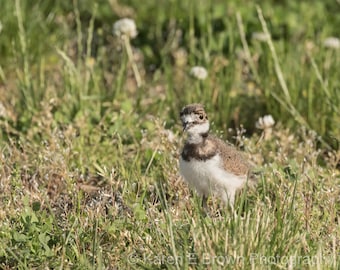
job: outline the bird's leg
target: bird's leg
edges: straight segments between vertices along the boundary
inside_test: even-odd
[[[205,195],[203,195],[202,200],[202,206],[204,209],[206,211],[208,207],[207,204],[207,196]]]

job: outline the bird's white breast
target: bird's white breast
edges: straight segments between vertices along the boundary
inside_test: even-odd
[[[201,161],[193,159],[186,161],[180,158],[180,173],[189,184],[191,186],[195,188],[200,194],[207,195],[211,193],[216,193],[221,196],[221,192],[234,193],[237,189],[241,188],[246,181],[246,176],[238,176],[224,170],[221,163],[221,158],[218,154],[213,157],[205,161]]]

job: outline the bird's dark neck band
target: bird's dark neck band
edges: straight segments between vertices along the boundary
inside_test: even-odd
[[[208,132],[204,132],[206,133],[202,133],[200,134],[204,139],[208,137]]]

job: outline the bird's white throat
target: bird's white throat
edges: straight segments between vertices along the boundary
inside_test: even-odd
[[[187,142],[193,144],[198,144],[202,142],[203,140],[202,134],[207,134],[209,130],[209,122],[204,122],[206,123],[196,124],[188,128],[187,133],[188,131],[188,137]]]

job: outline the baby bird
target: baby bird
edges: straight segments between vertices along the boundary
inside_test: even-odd
[[[236,191],[244,187],[247,181],[254,183],[254,178],[251,172],[252,166],[235,147],[227,144],[225,142],[209,133],[209,122],[208,117],[202,104],[191,104],[184,107],[180,113],[183,129],[188,135],[180,157],[180,172],[188,184],[195,189],[199,194],[203,196],[203,204],[205,204],[207,198],[210,194],[219,196],[224,202],[233,208]]]

